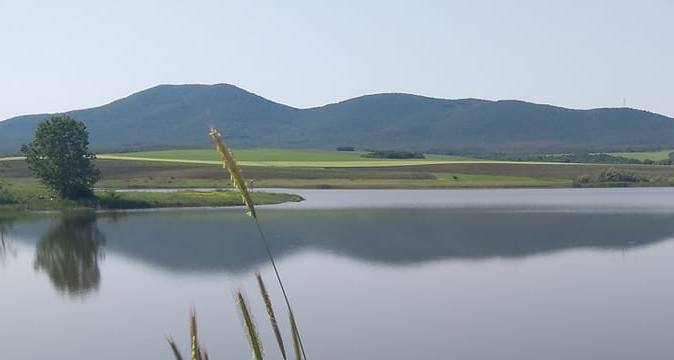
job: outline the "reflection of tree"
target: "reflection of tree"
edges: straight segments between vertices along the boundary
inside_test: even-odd
[[[100,282],[100,275],[98,262],[102,255],[101,247],[105,241],[104,236],[97,227],[95,213],[86,213],[69,214],[62,218],[60,223],[53,227],[41,238],[36,250],[35,266],[36,270],[45,270],[56,288],[60,291],[70,294],[83,294],[97,288]]]
[[[4,218],[0,217],[0,261],[4,261],[8,253],[12,253],[11,248],[7,234],[13,223],[13,219],[9,218]]]
[[[6,255],[7,251],[8,245],[5,238],[5,229],[0,226],[0,260],[4,259]]]

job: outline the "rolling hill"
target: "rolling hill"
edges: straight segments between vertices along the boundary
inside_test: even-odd
[[[170,148],[196,148],[210,146],[206,129],[212,125],[218,127],[232,145],[238,147],[331,148],[338,146],[379,149],[399,149],[461,153],[498,152],[618,151],[630,149],[674,148],[674,119],[645,111],[623,108],[576,110],[511,100],[493,101],[474,99],[448,100],[396,93],[368,95],[315,108],[300,109],[273,102],[232,85],[160,85],[99,107],[66,112],[71,116],[86,123],[90,131],[92,148],[96,151],[117,151]],[[29,141],[38,123],[50,114],[19,116],[0,123],[0,154],[9,155],[18,153],[20,145]]]

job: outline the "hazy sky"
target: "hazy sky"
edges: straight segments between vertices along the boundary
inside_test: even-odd
[[[169,83],[231,83],[275,101],[298,107],[317,106],[368,93],[385,92],[406,92],[445,98],[519,99],[579,108],[622,106],[624,97],[630,106],[674,116],[674,0],[609,1],[536,0],[518,1],[422,1],[319,1],[266,1],[256,0],[226,1],[58,0],[0,0],[0,119],[26,113],[53,112],[100,105],[154,85]]]

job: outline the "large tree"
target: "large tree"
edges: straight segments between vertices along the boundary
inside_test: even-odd
[[[75,120],[65,115],[56,115],[41,123],[36,131],[34,140],[29,144],[23,145],[21,150],[25,155],[30,170],[47,186],[55,193],[62,198],[75,199],[93,196],[93,186],[100,177],[100,172],[91,161],[96,158],[88,149],[89,142],[88,137],[88,132],[84,123]]]

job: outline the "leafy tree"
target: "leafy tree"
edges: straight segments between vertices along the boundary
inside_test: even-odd
[[[47,186],[60,197],[71,199],[93,196],[93,186],[100,177],[100,172],[91,161],[96,158],[94,154],[88,151],[88,132],[84,123],[75,120],[65,115],[57,115],[41,123],[36,130],[34,141],[21,147],[21,151],[25,154],[29,169]]]

